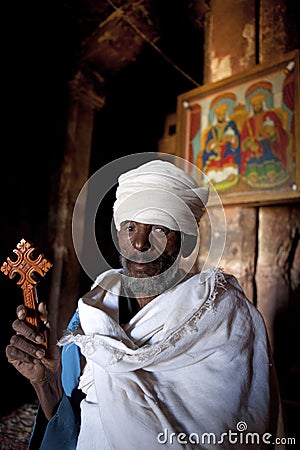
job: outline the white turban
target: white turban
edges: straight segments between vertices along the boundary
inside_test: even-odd
[[[120,224],[124,221],[134,221],[142,223],[161,225],[173,230],[183,231],[187,234],[198,235],[198,223],[204,211],[204,208],[208,200],[209,188],[199,187],[194,178],[170,162],[159,160],[155,160],[140,166],[121,175],[118,180],[119,184],[116,193],[116,200],[114,204],[114,219],[117,230],[120,230]]]

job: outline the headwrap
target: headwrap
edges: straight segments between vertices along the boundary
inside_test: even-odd
[[[134,221],[142,223],[159,225],[164,226],[172,230],[181,231],[187,234],[194,235],[198,235],[198,223],[204,211],[205,206],[208,201],[209,189],[204,187],[200,187],[194,178],[175,165],[169,162],[160,160],[155,160],[144,164],[137,168],[129,171],[121,175],[118,180],[119,184],[116,193],[116,200],[114,204],[114,219],[117,230],[120,230],[120,224],[124,221]]]

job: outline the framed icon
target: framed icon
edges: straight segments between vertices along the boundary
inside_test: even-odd
[[[177,103],[177,111],[176,154],[193,164],[201,174],[200,184],[208,184],[212,183],[224,204],[246,203],[257,204],[266,204],[293,201],[300,198],[300,115],[299,72],[299,51],[295,50],[270,65],[259,65],[250,70],[212,84],[199,87],[178,96]]]

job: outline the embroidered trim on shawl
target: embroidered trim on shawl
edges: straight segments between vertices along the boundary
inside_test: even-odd
[[[130,353],[123,350],[117,349],[103,341],[103,335],[96,334],[84,335],[75,335],[71,332],[67,332],[58,342],[58,346],[62,346],[74,343],[83,348],[84,352],[87,356],[91,356],[100,346],[106,350],[108,350],[111,357],[105,361],[105,366],[116,364],[119,361],[125,357],[129,360],[134,359],[138,362],[144,362],[158,355],[171,346],[175,346],[178,341],[188,334],[195,332],[197,329],[197,323],[205,312],[215,312],[215,300],[220,288],[225,289],[226,283],[226,279],[223,270],[220,268],[215,268],[213,271],[215,275],[215,283],[214,288],[208,298],[199,309],[188,321],[177,330],[165,338],[161,343],[152,345],[146,344],[144,346],[128,349],[134,352]],[[127,345],[124,341],[120,341]]]

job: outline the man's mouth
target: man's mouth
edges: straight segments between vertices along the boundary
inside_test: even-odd
[[[155,263],[155,261],[154,261],[150,263],[143,263],[131,261],[127,261],[127,269],[130,275],[130,276],[142,278],[155,276],[160,274],[161,266],[159,263]]]
[[[143,293],[143,296],[150,296],[157,295],[170,287],[176,278],[178,271],[178,265],[176,262],[176,256],[163,255],[154,261],[146,263],[136,262],[128,260],[123,257],[120,258],[123,269],[123,273],[125,276],[123,280],[123,286],[127,296],[130,291],[135,295]]]
[[[155,252],[136,252],[136,253],[124,256],[128,262],[136,263],[137,264],[144,265],[150,263],[155,263],[162,255],[162,254]]]
[[[127,276],[135,278],[148,278],[155,277],[160,275],[169,269],[174,263],[176,259],[176,255],[171,255],[163,254],[155,259],[147,262],[145,262],[144,258],[142,254],[138,261],[136,257],[135,260],[127,259],[123,256],[120,258],[124,273]],[[143,261],[140,260],[143,259]]]

